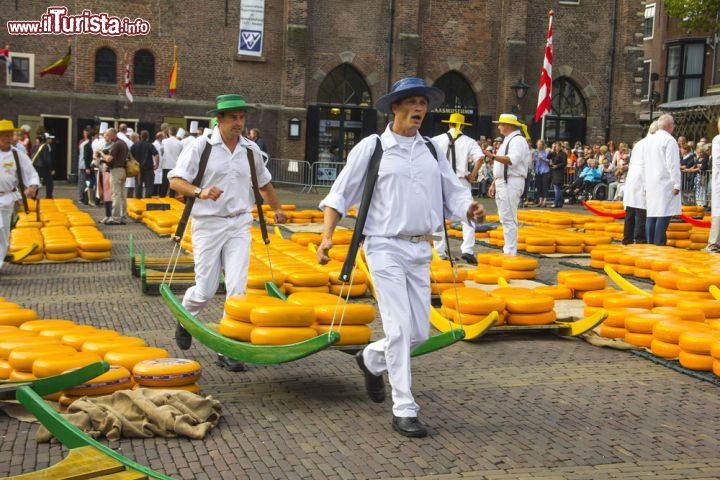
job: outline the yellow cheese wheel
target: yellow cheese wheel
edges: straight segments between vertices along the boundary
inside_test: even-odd
[[[602,310],[602,307],[597,307],[585,306],[583,309],[584,314],[584,318],[592,315],[598,311],[598,310]]]
[[[507,271],[507,276],[506,278],[510,279],[525,280],[534,279],[536,276],[536,270],[529,270],[527,271]]]
[[[668,343],[678,344],[680,335],[685,332],[692,331],[708,331],[712,330],[709,326],[703,323],[678,320],[672,321],[664,321],[666,320],[655,323],[652,332],[655,338]]]
[[[679,335],[678,344],[682,350],[691,353],[705,355],[709,355],[711,345],[716,341],[720,340],[720,332],[711,330],[709,331],[688,330]]]
[[[450,319],[459,324],[467,325],[471,325],[485,320],[488,315],[476,315],[453,311],[453,315]],[[497,325],[498,323],[494,323]]]
[[[431,282],[430,289],[432,295],[436,296],[441,294],[447,290],[451,290],[457,285],[453,283],[435,283]]]
[[[572,291],[567,287],[563,285],[558,285],[556,286],[543,286],[537,287],[532,290],[535,295],[550,296],[556,300],[565,299],[572,299],[573,297]]]
[[[679,301],[686,299],[686,298],[682,296],[670,293],[659,293],[653,295],[654,307],[676,307]]]
[[[652,334],[640,333],[634,333],[626,330],[624,341],[629,344],[640,347],[650,348],[653,338],[654,338]]]
[[[199,394],[201,390],[200,386],[196,384],[183,385],[177,386],[156,387],[148,386],[144,386],[137,383],[133,388],[133,390],[141,389],[142,388],[152,390],[166,390],[181,391],[185,391],[196,394]]]
[[[538,266],[538,262],[536,259],[527,257],[519,256],[515,255],[515,256],[508,255],[501,257],[501,265],[502,269],[512,271],[528,271],[535,270]]]
[[[616,271],[622,275],[633,275],[635,272],[635,266],[620,265],[616,267]]]
[[[70,353],[52,354],[37,358],[33,363],[32,370],[34,375],[41,378],[57,375],[74,368],[78,368],[100,361],[102,358],[95,354],[87,352],[77,352],[75,353]]]
[[[233,319],[248,322],[250,318],[250,312],[255,306],[278,305],[286,305],[283,300],[274,297],[246,294],[248,295],[238,295],[232,296],[226,300],[224,307],[226,315]]]
[[[365,325],[344,325],[338,330],[338,326],[337,324],[333,326],[333,331],[339,331],[340,335],[340,340],[334,345],[364,345],[370,342],[372,334],[371,328]],[[318,335],[326,333],[330,331],[330,325],[315,325],[314,328]]]
[[[617,308],[621,307],[650,309],[654,307],[653,298],[640,295],[624,294],[626,295],[615,295],[606,297],[603,301],[603,308]]]
[[[625,320],[628,316],[633,315],[645,313],[649,313],[649,310],[637,308],[611,308],[605,310],[608,312],[608,316],[604,322],[604,325],[611,327],[620,328],[625,329]]]
[[[529,246],[555,246],[555,239],[551,237],[536,236],[532,236],[527,238],[525,243]]]
[[[667,314],[675,316],[684,321],[699,322],[705,322],[705,312],[698,308],[689,308],[667,307],[656,307],[652,309],[653,313]]]
[[[304,306],[294,305],[285,305],[281,306],[259,306],[252,309],[250,313],[250,319],[255,327],[308,327],[315,322],[315,312],[313,308]]]
[[[15,331],[10,331],[0,332],[0,343],[12,339],[21,338],[25,338],[38,336],[37,332],[33,332],[23,331],[19,329]]]
[[[584,276],[593,278],[599,276],[598,273],[574,269],[576,270],[564,270],[558,271],[557,276],[558,284],[564,285],[567,278],[571,276]]]
[[[639,278],[644,278],[648,279],[651,278],[652,270],[635,267],[633,273],[631,274]]]
[[[600,335],[607,338],[615,338],[624,339],[624,337],[627,332],[627,330],[623,328],[612,327],[602,324],[600,330]]]
[[[720,330],[720,319],[707,319],[707,317],[704,323],[708,325],[713,330]]]
[[[353,284],[363,284],[367,283],[367,276],[364,271],[363,271],[355,267],[352,274]],[[343,284],[339,277],[341,272],[338,270],[334,270],[329,272],[330,283],[337,285]]]
[[[467,271],[463,269],[457,269],[457,272],[454,274],[452,270],[448,268],[433,268],[430,272],[430,277],[431,283],[459,283],[464,282],[467,278]],[[358,283],[356,279],[353,283]]]
[[[309,270],[304,272],[294,272],[288,275],[286,281],[296,287],[313,287],[326,286],[329,282],[329,275],[324,272],[313,270]]]
[[[78,253],[75,249],[75,251],[60,253],[52,253],[48,251],[48,245],[45,246],[45,255],[48,261],[64,262],[73,260],[78,257]]]
[[[8,339],[0,342],[0,359],[4,360],[8,360],[10,353],[16,348],[28,346],[51,345],[57,345],[60,343],[58,339],[36,336],[32,336],[30,337],[24,337]]]
[[[505,308],[506,302],[504,298],[497,296],[489,296],[484,292],[478,289],[470,288],[457,288],[460,305],[459,309],[463,314],[482,315],[486,315],[494,311],[501,313]],[[444,292],[443,304],[453,309],[457,310],[457,302],[454,294],[450,295],[448,292]]]
[[[682,309],[687,308],[698,308],[704,311],[706,318],[716,318],[720,317],[720,301],[716,300],[683,300],[677,303],[677,307]]]
[[[472,278],[476,283],[490,285],[497,285],[499,278],[509,279],[509,272],[499,269],[490,270],[489,268],[481,268],[474,271],[472,275]]]
[[[579,254],[583,253],[583,248],[581,245],[577,246],[561,246],[559,245],[555,247],[556,251],[556,253],[569,254]]]
[[[84,343],[90,340],[94,340],[107,339],[120,336],[118,332],[110,330],[100,329],[95,330],[76,332],[74,330],[66,334],[61,337],[61,343],[71,346],[80,352]]]
[[[284,284],[284,285],[288,294],[299,293],[303,292],[322,293],[329,293],[330,289],[328,285],[323,286],[311,287],[296,286],[289,283]]]
[[[672,359],[677,358],[680,353],[680,348],[677,344],[665,342],[657,338],[653,338],[650,348],[653,354],[659,357],[668,359]]]
[[[13,369],[9,362],[4,360],[0,360],[0,380],[4,380],[8,379],[10,374],[12,373]]]
[[[603,276],[597,274],[593,276],[583,275],[569,275],[565,280],[564,284],[569,288],[575,290],[591,291],[596,290],[604,290],[607,286],[607,279]]]
[[[40,331],[48,329],[73,328],[76,324],[70,320],[50,319],[44,320],[37,320],[29,321],[24,323],[20,326],[20,330],[31,331]]]
[[[556,245],[560,247],[575,247],[582,246],[583,242],[582,238],[568,237],[556,237],[555,240]]]
[[[708,291],[711,286],[716,285],[714,286],[720,285],[720,276],[716,275],[712,275],[708,276],[698,277],[684,276],[677,281],[677,289],[684,291]]]
[[[526,250],[528,253],[549,254],[555,253],[556,249],[555,245],[549,246],[543,246],[537,245],[527,244]],[[551,240],[554,242],[554,240],[550,239]]]
[[[251,334],[251,343],[258,345],[286,345],[301,342],[317,336],[317,332],[313,328],[307,327],[291,327],[287,328],[279,327],[255,327]]]
[[[17,332],[21,332],[21,331],[18,327],[14,326],[0,326],[0,334],[6,333]]]
[[[38,379],[30,372],[26,372],[13,370],[8,377],[8,380],[15,381],[32,381]]]
[[[117,366],[111,366],[109,370],[99,376],[68,389],[64,390],[65,394],[77,396],[90,395],[98,396],[110,394],[116,391],[124,389],[132,389],[133,383],[131,373],[125,367]]]
[[[687,291],[675,290],[662,287],[656,284],[653,288],[653,294],[672,294],[683,297],[683,299],[692,300],[701,299],[713,299],[712,295],[708,292]]]
[[[679,361],[682,366],[691,370],[700,371],[713,371],[713,358],[709,355],[692,353],[684,350],[681,350],[678,356]]]
[[[44,345],[36,345],[24,346],[13,349],[10,353],[7,361],[14,370],[26,372],[32,372],[32,366],[35,360],[44,356],[53,354],[72,353],[77,352],[71,347],[59,344],[46,344]]]
[[[516,314],[535,314],[553,311],[555,301],[551,296],[534,295],[529,297],[506,297],[506,309],[509,313]]]
[[[335,325],[339,322],[341,315],[343,316],[343,325],[363,325],[371,323],[375,319],[376,311],[372,305],[366,304],[347,304],[344,308],[341,304],[337,309],[337,314],[335,305],[321,305],[314,308],[317,323],[321,325],[330,325],[335,314]]]
[[[103,358],[106,353],[117,348],[130,347],[134,347],[138,348],[147,346],[145,342],[142,338],[134,337],[119,336],[107,338],[108,339],[89,340],[82,345],[82,351],[95,353]]]
[[[98,253],[102,254],[109,253],[112,247],[112,243],[110,240],[103,238],[94,238],[92,239],[88,238],[84,238],[77,241],[80,251],[81,257],[83,252],[86,253]]]
[[[347,296],[349,291],[349,296],[354,298],[363,296],[367,294],[367,284],[363,283],[355,284],[350,287],[348,285],[343,286],[333,284],[329,286],[329,290],[330,294],[337,295]]]
[[[662,271],[653,275],[653,280],[655,284],[664,288],[678,290],[678,281],[688,278],[686,274],[677,273],[670,271]]]
[[[93,331],[97,331],[98,330],[94,327],[86,325],[76,325],[76,326],[68,328],[50,329],[46,329],[39,332],[39,336],[48,337],[61,338],[65,335],[71,333],[79,333],[83,332],[85,333]]]
[[[720,339],[719,341],[713,342],[711,346],[710,354],[713,358],[720,359]]]
[[[244,342],[249,342],[251,332],[254,327],[253,323],[236,320],[230,317],[225,317],[219,322],[218,331],[221,335]]]
[[[37,320],[37,314],[34,310],[21,308],[19,309],[10,309],[0,310],[0,325],[19,326],[28,321]]]
[[[501,298],[518,297],[528,297],[533,295],[532,290],[528,288],[510,287],[502,287],[494,289],[490,292],[490,296]]]
[[[287,299],[287,304],[302,306],[313,307],[324,305],[330,305],[334,306],[338,304],[342,305],[346,303],[345,300],[337,296],[328,293],[306,292],[300,292],[289,295]]]
[[[160,358],[168,358],[169,354],[167,350],[161,348],[151,347],[130,347],[125,346],[109,351],[104,355],[104,360],[110,364],[123,367],[131,372],[135,365],[141,361],[146,360],[150,360]]]
[[[99,261],[107,259],[111,257],[111,251],[93,251],[79,250],[79,257],[85,260],[92,261]]]
[[[651,268],[652,270],[657,272],[669,270],[670,266],[673,262],[672,260],[666,259],[656,259],[651,262]]]
[[[134,379],[142,386],[166,387],[192,384],[202,377],[202,369],[199,363],[195,361],[187,359],[171,358],[157,358],[159,359],[144,360],[137,363],[134,367],[132,371]]]
[[[557,318],[556,313],[551,310],[546,312],[525,314],[521,313],[508,313],[506,316],[506,321],[508,325],[545,325],[554,323]]]
[[[640,314],[628,315],[625,319],[625,328],[632,333],[641,333],[652,334],[654,324],[660,321],[680,321],[679,317],[672,315],[653,313],[642,313]]]
[[[597,290],[588,292],[583,295],[583,301],[585,305],[596,307],[603,307],[603,302],[606,297],[618,294],[623,294],[623,293],[611,288],[609,289]]]

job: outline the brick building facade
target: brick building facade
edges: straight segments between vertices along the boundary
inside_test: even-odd
[[[70,36],[11,36],[4,28],[0,38],[18,58],[25,54],[34,64],[31,86],[8,85],[5,72],[0,72],[1,116],[23,123],[43,124],[66,140],[59,176],[73,172],[74,144],[83,125],[98,119],[129,122],[132,127],[153,130],[164,121],[187,126],[191,120],[208,121],[206,113],[217,93],[240,92],[259,108],[249,116],[248,126],[260,128],[274,158],[342,160],[358,138],[382,128],[385,120],[371,106],[398,77],[415,75],[444,88],[448,98],[440,114],[430,115],[422,131],[436,134],[450,111],[464,111],[474,124],[470,135],[495,135],[491,122],[499,113],[514,110],[532,124],[548,23],[548,9],[555,9],[554,80],[564,93],[547,135],[590,143],[608,140],[635,140],[641,134],[637,119],[641,99],[643,4],[641,0],[566,1],[494,0],[264,0],[264,36],[262,57],[237,56],[241,0],[195,2],[76,0],[65,4],[72,15],[85,9],[147,20],[153,26],[149,35],[132,37]],[[122,89],[125,66],[142,49],[154,59],[154,85],[135,84],[135,103],[128,103]],[[6,1],[5,16],[13,20],[38,20],[48,6],[46,2],[25,0],[21,9]],[[97,58],[103,47],[115,53],[115,82],[98,83]],[[73,61],[63,77],[37,75],[65,53],[70,45]],[[179,70],[176,97],[167,98],[167,81],[176,44],[178,48]],[[530,86],[526,96],[519,101],[510,87],[520,79]],[[301,123],[299,138],[289,138],[290,121]],[[538,137],[539,124],[531,127]]]

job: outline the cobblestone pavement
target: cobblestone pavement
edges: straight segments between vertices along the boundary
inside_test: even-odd
[[[140,244],[156,255],[169,251],[169,239],[161,239],[138,223],[122,227],[100,227],[114,241],[112,262],[9,266],[0,277],[0,295],[34,309],[44,318],[66,318],[143,337],[150,344],[169,349],[173,355],[198,359],[204,366],[203,391],[221,401],[225,414],[217,427],[202,441],[175,439],[124,440],[108,444],[130,458],[179,479],[273,478],[358,479],[381,478],[477,478],[500,479],[539,478],[714,478],[720,477],[718,388],[621,351],[594,347],[581,340],[529,335],[493,335],[474,342],[462,342],[444,350],[414,360],[414,391],[431,434],[423,440],[404,439],[391,431],[390,401],[378,405],[366,400],[361,377],[351,356],[329,350],[294,363],[277,366],[254,366],[246,373],[229,374],[213,365],[214,354],[196,342],[188,352],[179,351],[171,340],[174,324],[160,297],[141,296],[139,281],[129,273],[127,235],[132,232]],[[67,452],[56,444],[36,444],[35,425],[0,416],[0,476],[30,472],[58,462]],[[310,207],[320,198],[282,190],[282,200]],[[223,299],[218,295],[201,317],[208,322],[219,320]],[[542,260],[541,279],[551,281],[558,266],[555,261]],[[58,194],[75,198],[75,189],[60,187]],[[90,211],[100,219],[100,209]]]

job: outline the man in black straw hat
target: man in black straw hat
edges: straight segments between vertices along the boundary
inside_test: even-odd
[[[426,113],[440,105],[445,97],[441,90],[427,86],[420,78],[404,78],[395,83],[391,92],[377,100],[376,107],[382,113],[393,114],[393,121],[380,136],[372,135],[359,142],[349,154],[347,164],[320,205],[325,214],[323,238],[317,252],[319,263],[327,264],[333,231],[350,206],[360,203],[371,159],[377,148],[381,149],[378,175],[363,231],[365,252],[376,293],[386,337],[369,345],[357,355],[357,362],[365,377],[366,390],[372,401],[382,402],[385,397],[383,374],[387,371],[392,389],[393,407],[393,429],[408,437],[421,437],[427,434],[426,428],[418,418],[419,407],[411,394],[411,352],[428,339],[431,290],[429,266],[432,255],[430,243],[434,234],[442,235],[444,212],[472,221],[480,221],[484,214],[484,207],[473,201],[469,190],[461,185],[447,160],[435,142],[423,138],[418,132]]]
[[[196,201],[191,212],[194,264],[196,284],[186,291],[182,304],[191,314],[196,315],[215,294],[218,288],[222,268],[228,297],[245,293],[249,264],[253,202],[250,162],[252,158],[257,178],[257,184],[264,199],[273,209],[275,222],[284,224],[287,220],[271,182],[271,174],[264,165],[262,153],[256,144],[241,136],[244,129],[248,106],[241,95],[221,95],[216,98],[217,107],[208,112],[208,116],[216,116],[218,122],[209,139],[205,136],[200,137],[181,153],[176,166],[168,174],[171,189],[188,198],[195,197]],[[232,371],[241,371],[246,369],[241,362],[220,355],[218,362],[222,367]],[[198,173],[200,160],[206,148],[210,149],[206,168],[198,187],[191,183]],[[178,346],[183,349],[190,348],[191,336],[178,324],[176,334]]]

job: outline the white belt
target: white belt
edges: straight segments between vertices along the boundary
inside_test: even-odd
[[[18,189],[17,188],[13,188],[11,191],[5,192],[0,192],[0,195],[4,195],[14,193],[18,191]]]
[[[402,235],[400,234],[395,236],[395,238],[408,241],[412,243],[419,243],[423,241],[432,241],[436,239],[432,234],[411,236],[409,235]]]

